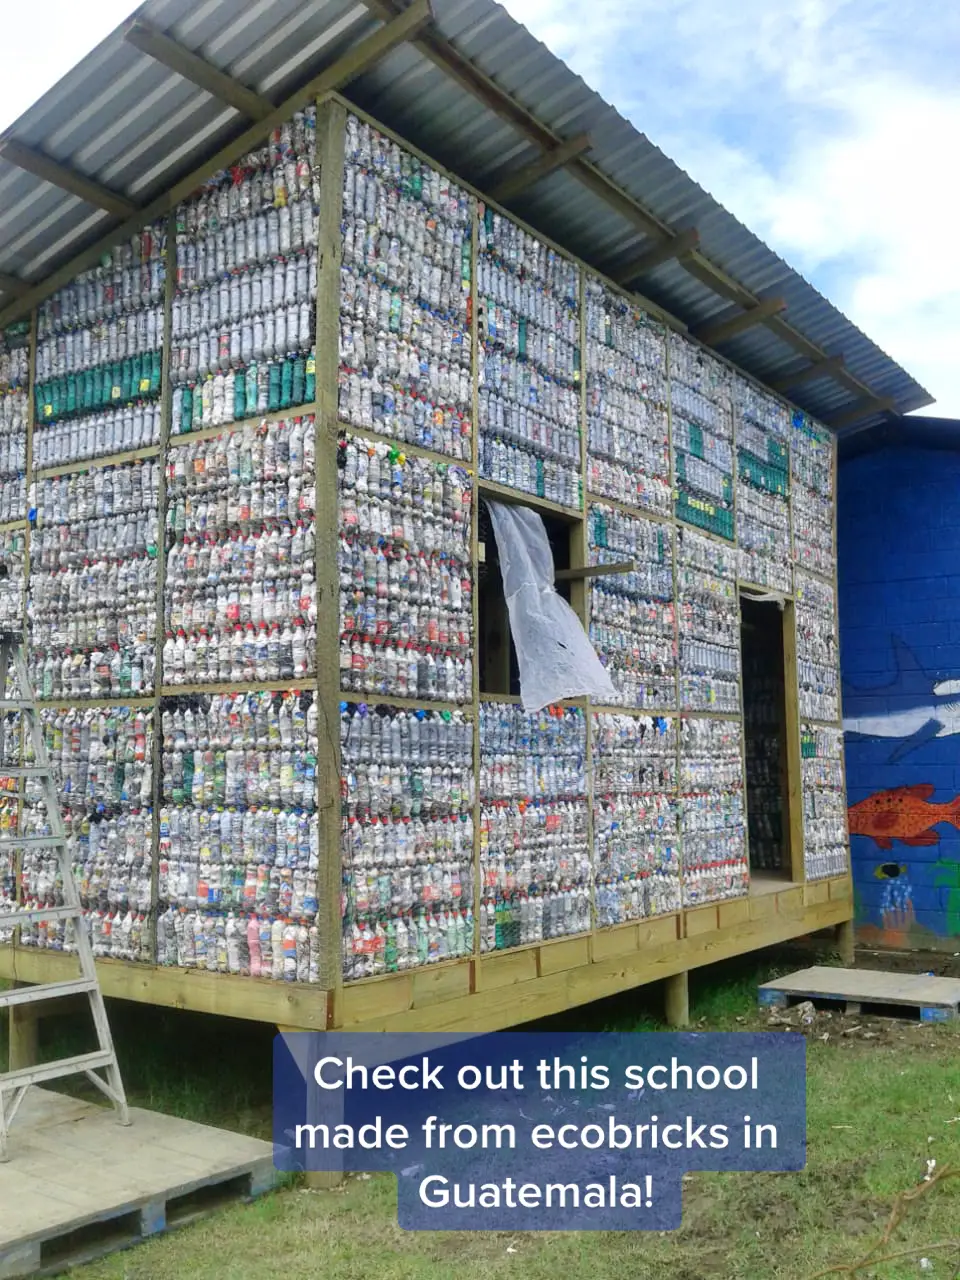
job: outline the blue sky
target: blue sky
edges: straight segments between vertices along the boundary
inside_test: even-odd
[[[938,404],[921,412],[960,417],[960,246],[954,229],[960,192],[957,138],[960,134],[960,6],[943,0],[629,0],[506,0],[506,8],[663,151],[811,282],[929,390]]]
[[[960,417],[960,251],[954,226],[960,191],[957,139],[960,135],[960,5],[941,0],[628,0],[506,0],[507,9],[700,184],[804,275],[932,393],[938,404],[930,411]],[[43,0],[42,5],[5,5],[4,43],[18,52],[0,81],[0,128],[5,128],[133,10],[130,0]]]

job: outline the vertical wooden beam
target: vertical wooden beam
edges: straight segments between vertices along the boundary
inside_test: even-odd
[[[687,1027],[690,1023],[688,971],[684,971],[664,979],[664,990],[665,1020],[669,1026],[677,1028]]]
[[[571,524],[569,534],[569,564],[572,569],[588,565],[590,559],[587,490],[588,477],[587,370],[586,270],[582,265],[579,269],[579,313],[580,376],[579,399],[580,450],[580,485],[581,507],[579,520]],[[592,700],[587,696],[582,700],[585,723],[585,752],[587,843],[590,872],[590,912],[591,956],[593,945],[592,938],[598,927],[596,884],[595,792],[594,775],[594,745]],[[570,581],[570,602],[585,631],[589,634],[591,596],[592,585],[588,578],[582,577]]]
[[[479,292],[478,279],[480,202],[471,194],[471,251],[470,318],[472,443],[471,458],[474,485],[471,518],[471,571],[473,575],[472,616],[474,655],[471,697],[473,724],[473,761],[474,775],[472,873],[474,910],[473,963],[473,986],[476,991],[482,983],[482,966],[478,960],[481,945],[480,912],[483,890],[482,871],[480,863],[482,809],[479,788],[481,761],[480,715],[480,627],[487,628],[487,620],[479,617],[479,518],[480,434],[479,411]],[[500,660],[505,662],[506,677],[502,688],[509,692],[510,654],[509,626],[504,599],[499,624],[501,649]],[[484,631],[484,655],[489,652]]]
[[[346,112],[342,104],[329,99],[318,103],[317,140],[317,164],[319,168],[318,280],[316,334],[316,563],[317,599],[318,799],[320,857],[318,891],[319,913],[320,983],[331,995],[335,1021],[339,1014],[339,990],[342,985],[342,959],[340,902],[342,882],[340,843],[339,640],[337,545],[338,531],[337,478],[339,307],[342,248],[341,224]]]
[[[855,960],[855,924],[853,918],[843,922],[836,926],[836,949],[846,967],[853,967]]]
[[[796,607],[792,601],[786,604],[783,614],[783,653],[786,760],[788,781],[787,792],[787,829],[790,873],[792,882],[805,882],[801,728],[799,709],[797,646],[796,637]]]
[[[682,800],[681,695],[679,581],[680,573],[679,550],[680,526],[675,517],[675,503],[670,509],[670,521],[667,525],[671,542],[671,557],[673,592],[674,642],[676,654],[674,712],[676,778],[674,790],[674,810],[676,818],[676,844],[679,859],[678,876],[680,895],[678,910],[682,912],[684,905],[683,891],[684,875],[682,817]],[[672,330],[665,331],[665,387],[667,422],[668,476],[671,496],[677,493],[672,439],[671,350]]]
[[[159,868],[160,812],[162,797],[162,726],[160,690],[163,684],[163,649],[165,633],[165,585],[167,552],[166,541],[166,507],[167,503],[166,466],[172,427],[172,379],[171,370],[173,355],[172,324],[172,310],[177,278],[177,216],[175,208],[166,219],[166,234],[163,344],[161,354],[161,422],[159,446],[159,472],[156,588],[157,610],[155,633],[155,683],[154,687],[151,851],[151,882],[150,945],[153,962],[157,963],[157,949],[159,910]]]
[[[341,228],[346,112],[341,104],[330,99],[318,102],[316,166],[319,170],[318,279],[316,310],[315,490],[317,623],[316,682],[318,741],[318,820],[319,852],[318,883],[319,983],[328,993],[328,1026],[339,1020],[343,979],[341,896],[342,891],[339,710],[339,668],[338,493],[337,480],[339,309],[342,250]],[[313,1189],[329,1189],[343,1182],[343,1171],[307,1173],[306,1184]]]

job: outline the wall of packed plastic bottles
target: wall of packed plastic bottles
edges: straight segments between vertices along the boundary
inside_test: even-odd
[[[17,614],[27,550],[31,670],[64,794],[74,865],[98,955],[282,981],[319,982],[321,966],[317,777],[331,742],[317,700],[317,528],[337,503],[343,978],[352,980],[576,934],[740,895],[749,891],[738,583],[796,594],[805,872],[812,879],[846,872],[833,545],[833,443],[828,434],[372,126],[348,113],[345,135],[336,399],[339,424],[336,493],[317,493],[316,331],[320,189],[316,111],[307,109],[179,207],[171,225],[155,223],[55,294],[39,309],[32,385],[27,324],[0,337],[0,538],[17,587],[0,591],[0,614]],[[616,706],[523,712],[514,702],[478,697],[474,539],[478,502],[498,485],[544,501],[582,521],[588,563],[635,562],[633,571],[587,580],[583,622],[619,693]],[[32,904],[58,904],[62,890],[48,853],[24,855],[19,893]],[[71,944],[57,923],[23,931],[23,944],[58,949]],[[30,783],[22,796],[24,830],[43,835],[47,816]],[[18,879],[13,864],[0,865],[0,903],[12,901]],[[22,800],[0,791],[0,826],[17,822]]]

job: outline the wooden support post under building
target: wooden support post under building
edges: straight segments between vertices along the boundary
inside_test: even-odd
[[[836,949],[846,967],[853,967],[855,960],[855,927],[853,919],[836,925]]]
[[[683,971],[664,980],[665,1020],[669,1026],[679,1028],[688,1026],[690,1022],[688,971]]]

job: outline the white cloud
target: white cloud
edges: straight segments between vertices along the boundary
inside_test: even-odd
[[[953,241],[952,221],[960,190],[955,154],[960,124],[960,89],[950,77],[960,45],[960,13],[900,0],[795,0],[789,7],[748,0],[734,7],[707,0],[636,0],[629,6],[591,0],[507,0],[507,8],[715,197],[827,295],[867,334],[921,382],[937,400],[935,413],[960,416],[960,258]]]
[[[0,79],[0,130],[8,127],[137,8],[134,0],[45,0],[35,4],[19,3],[15,0],[3,0],[3,42],[5,54],[3,75]]]

